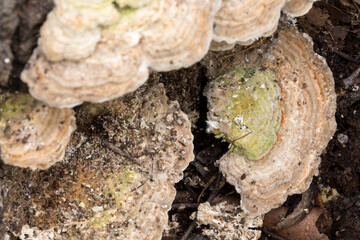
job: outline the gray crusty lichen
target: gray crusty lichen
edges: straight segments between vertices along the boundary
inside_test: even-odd
[[[167,224],[167,212],[170,208],[175,195],[174,183],[182,179],[182,172],[193,158],[193,151],[191,128],[188,118],[179,108],[178,102],[168,101],[162,84],[145,85],[129,96],[102,104],[86,104],[77,110],[78,129],[75,133],[66,152],[65,160],[55,165],[46,171],[31,171],[4,165],[0,174],[0,201],[1,237],[18,236],[22,239],[160,239],[163,231]]]

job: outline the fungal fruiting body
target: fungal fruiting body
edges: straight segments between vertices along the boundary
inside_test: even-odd
[[[3,197],[4,211],[0,212],[0,217],[5,228],[0,228],[0,236],[10,232],[22,239],[36,239],[40,240],[57,239],[123,239],[136,240],[141,239],[160,240],[168,221],[168,214],[176,193],[174,184],[182,179],[184,170],[193,158],[193,136],[191,132],[191,124],[186,114],[181,111],[177,101],[169,101],[163,85],[149,83],[133,93],[118,99],[99,104],[84,104],[77,110],[77,118],[79,129],[90,129],[86,131],[75,131],[65,154],[65,160],[40,174],[30,172],[22,169],[3,166],[3,180],[0,189],[6,189],[6,196]],[[17,196],[27,196],[25,201],[18,207],[25,210],[13,211],[14,207],[18,205],[18,201],[14,200]],[[14,225],[12,221],[25,218],[20,224]],[[50,180],[56,184],[47,184]],[[33,214],[29,215],[29,208]]]
[[[232,48],[237,43],[241,45],[248,45],[252,43],[257,39],[261,37],[267,37],[274,33],[277,27],[281,13],[281,10],[290,16],[295,17],[303,15],[307,13],[315,0],[223,0],[220,10],[216,14],[214,22],[214,33],[213,42],[211,46],[211,50],[224,50]]]
[[[185,1],[162,0],[142,1],[113,1],[109,0],[95,1],[79,1],[57,0],[55,9],[50,13],[41,29],[39,44],[28,64],[27,68],[22,72],[21,79],[28,84],[30,93],[35,97],[53,106],[60,107],[71,107],[80,104],[85,101],[100,102],[118,97],[134,90],[143,84],[148,77],[149,67],[157,71],[167,71],[189,66],[200,60],[208,51],[212,36],[213,18],[220,6],[221,0],[212,0],[204,2],[195,0]]]
[[[186,1],[176,0],[145,0],[131,1],[103,0],[93,1],[83,0],[79,1],[63,0],[56,0],[54,9],[49,14],[46,21],[41,29],[38,46],[21,76],[22,80],[28,84],[30,93],[36,98],[52,106],[59,107],[73,107],[86,101],[91,102],[101,102],[118,97],[135,90],[147,80],[150,68],[156,71],[168,71],[189,66],[201,60],[207,52],[213,39],[212,48],[217,49],[227,48],[237,43],[244,44],[249,44],[260,37],[271,35],[276,29],[282,8],[291,15],[297,16],[305,13],[312,5],[312,0],[210,0],[206,1],[190,0]]]
[[[229,44],[238,42],[244,44],[248,44],[262,36],[267,36],[273,33],[276,29],[280,16],[281,10],[285,3],[285,0],[247,0],[243,1],[237,0],[223,0],[221,8],[215,17],[214,28],[214,41],[219,42],[224,41]]]
[[[238,66],[231,69],[226,73],[215,80],[209,83],[208,88],[207,95],[211,101],[212,110],[217,109],[209,112],[209,130],[222,137],[231,143],[231,151],[241,153],[251,160],[258,160],[265,156],[276,142],[277,138],[276,134],[280,127],[282,113],[280,106],[281,90],[272,71],[265,68],[245,68]],[[222,98],[225,94],[229,98]]]
[[[317,174],[320,161],[320,156],[336,129],[335,115],[336,99],[332,74],[324,59],[313,52],[311,39],[306,35],[301,33],[294,29],[287,29],[279,32],[279,36],[265,45],[264,53],[260,57],[257,51],[247,54],[246,61],[238,61],[242,65],[231,70],[223,76],[210,83],[206,93],[209,102],[208,129],[218,135],[223,135],[233,145],[239,142],[241,152],[234,148],[223,156],[220,160],[220,169],[225,174],[227,181],[234,185],[241,194],[241,203],[243,208],[251,214],[256,215],[262,214],[282,204],[289,195],[303,192],[308,188],[313,176]],[[256,91],[246,91],[243,85],[247,71],[252,71],[255,78],[259,72],[269,71],[273,73],[267,76],[262,84],[256,83],[251,88]],[[260,147],[255,157],[248,153],[248,145],[252,148]],[[253,104],[253,99],[261,99],[260,95],[265,97],[260,106]],[[225,84],[225,79],[233,79],[231,88]],[[244,102],[235,100],[243,93],[247,97],[240,97]],[[277,87],[269,88],[277,85],[276,80],[281,88],[281,95]],[[258,94],[265,89],[270,92],[263,95]],[[233,109],[241,110],[238,117]],[[255,122],[259,124],[255,129],[251,131]],[[244,116],[252,116],[247,120]],[[257,139],[257,134],[263,138]],[[230,138],[226,136],[235,136]]]
[[[0,138],[1,158],[4,163],[16,166],[27,167],[34,169],[46,169],[56,162],[62,160],[64,156],[66,147],[70,139],[72,132],[76,129],[74,113],[72,109],[56,109],[38,101],[28,94],[8,94],[4,93],[0,97],[1,102],[0,107]]]

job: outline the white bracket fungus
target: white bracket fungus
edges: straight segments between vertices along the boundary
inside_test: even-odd
[[[28,94],[20,94],[4,94],[0,95],[0,138],[1,158],[5,164],[23,167],[28,167],[34,169],[44,169],[48,168],[54,163],[63,159],[65,153],[65,149],[69,141],[72,133],[76,129],[74,113],[72,109],[61,109],[53,108],[36,100]]]
[[[249,45],[257,39],[261,37],[268,36],[275,32],[282,11],[291,16],[300,16],[306,14],[315,0],[223,0],[221,8],[215,16],[214,27],[214,35],[211,50],[223,50],[232,48],[237,43],[243,45]]]
[[[241,196],[241,204],[244,210],[253,215],[259,215],[281,205],[286,199],[290,195],[304,192],[309,186],[313,176],[318,174],[318,166],[320,162],[320,155],[324,150],[336,129],[335,115],[336,99],[332,74],[324,59],[313,51],[310,37],[292,28],[280,31],[277,38],[267,42],[262,47],[264,54],[259,55],[255,49],[244,56],[238,56],[238,61],[241,66],[234,69],[210,83],[206,94],[209,101],[209,121],[219,121],[219,129],[212,129],[217,124],[211,124],[211,131],[228,139],[234,147],[220,159],[220,168],[230,183],[234,185]],[[265,88],[254,86],[247,91],[244,83],[246,76],[241,72],[245,68],[253,72],[252,77],[261,79],[254,81],[258,85],[263,81]],[[271,76],[267,79],[257,71],[268,71],[264,69],[270,70],[274,75],[281,89],[281,95],[274,87],[268,87],[274,83]],[[249,129],[238,129],[235,119],[238,115],[244,116],[243,121],[249,125]],[[281,109],[282,114],[280,120],[278,113]],[[240,112],[234,114],[235,110]]]
[[[39,48],[35,51],[26,68],[20,78],[29,85],[30,93],[37,98],[53,106],[60,107],[70,107],[80,104],[85,101],[100,102],[118,97],[134,90],[143,84],[148,77],[148,67],[158,71],[167,71],[189,66],[200,60],[208,51],[212,37],[212,32],[214,15],[220,6],[221,0],[210,0],[205,2],[196,0],[182,1],[178,0],[128,1],[101,0],[95,1],[83,0],[79,1],[57,0],[55,9],[49,14],[46,23],[42,26],[39,42]]]
[[[202,59],[209,49],[212,40],[214,49],[226,48],[237,43],[249,44],[261,36],[268,36],[276,30],[281,11],[285,5],[284,11],[295,16],[304,14],[312,6],[313,0],[210,0],[206,1],[190,0],[186,1],[176,0],[100,0],[96,1],[84,0],[55,0],[55,7],[48,17],[41,29],[38,49],[34,53],[20,78],[29,85],[30,93],[36,98],[56,107],[72,107],[86,101],[93,102],[101,102],[121,96],[136,89],[144,83],[148,77],[149,68],[158,71],[168,71],[189,66]]]
[[[40,240],[57,239],[121,239],[136,240],[141,239],[160,240],[168,221],[168,213],[176,194],[174,184],[183,178],[182,172],[194,158],[191,128],[189,119],[180,109],[179,104],[168,100],[163,84],[146,85],[134,93],[119,99],[100,104],[85,104],[78,111],[79,131],[76,131],[66,151],[65,161],[40,174],[36,172],[28,172],[8,166],[3,167],[2,189],[8,193],[3,197],[4,211],[0,213],[4,225],[8,231],[25,239],[36,239]],[[20,203],[13,198],[22,198],[19,211],[11,211]],[[25,220],[18,224],[11,224],[20,218]],[[80,131],[87,127],[95,131]],[[90,120],[91,124],[82,124]]]

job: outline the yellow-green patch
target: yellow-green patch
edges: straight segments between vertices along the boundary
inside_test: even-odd
[[[20,93],[18,94],[8,96],[10,97],[1,98],[2,102],[0,104],[0,126],[5,126],[6,121],[17,116],[22,117],[25,113],[29,113],[31,111],[31,107],[36,101],[31,95],[27,94]]]
[[[121,203],[124,201],[126,196],[130,193],[132,189],[139,185],[141,177],[139,173],[138,173],[134,170],[129,168],[125,168],[122,174],[116,175],[115,174],[109,177],[106,181],[107,183],[107,187],[104,192],[104,196],[115,201],[117,208],[121,207]]]
[[[214,82],[210,83],[210,87],[220,87],[223,91],[225,96],[222,96],[227,98],[225,107],[215,103],[212,106],[217,106],[215,111],[220,120],[230,124],[230,130],[223,132],[216,132],[221,136],[231,143],[231,151],[238,152],[245,154],[247,158],[254,160],[258,160],[267,154],[276,142],[278,138],[276,134],[279,130],[282,118],[282,114],[280,105],[281,91],[280,87],[272,71],[268,69],[256,67],[254,68],[245,68],[238,66],[231,69],[223,75],[217,78]]]

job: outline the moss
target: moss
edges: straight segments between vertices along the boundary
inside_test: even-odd
[[[265,68],[245,68],[238,66],[233,68],[223,75],[216,79],[214,84],[225,90],[226,106],[219,106],[222,110],[218,114],[221,120],[228,123],[230,129],[225,132],[215,131],[215,133],[225,138],[231,145],[231,151],[244,153],[248,159],[258,160],[268,153],[277,140],[276,132],[280,129],[282,114],[280,104],[281,90],[272,71]]]

